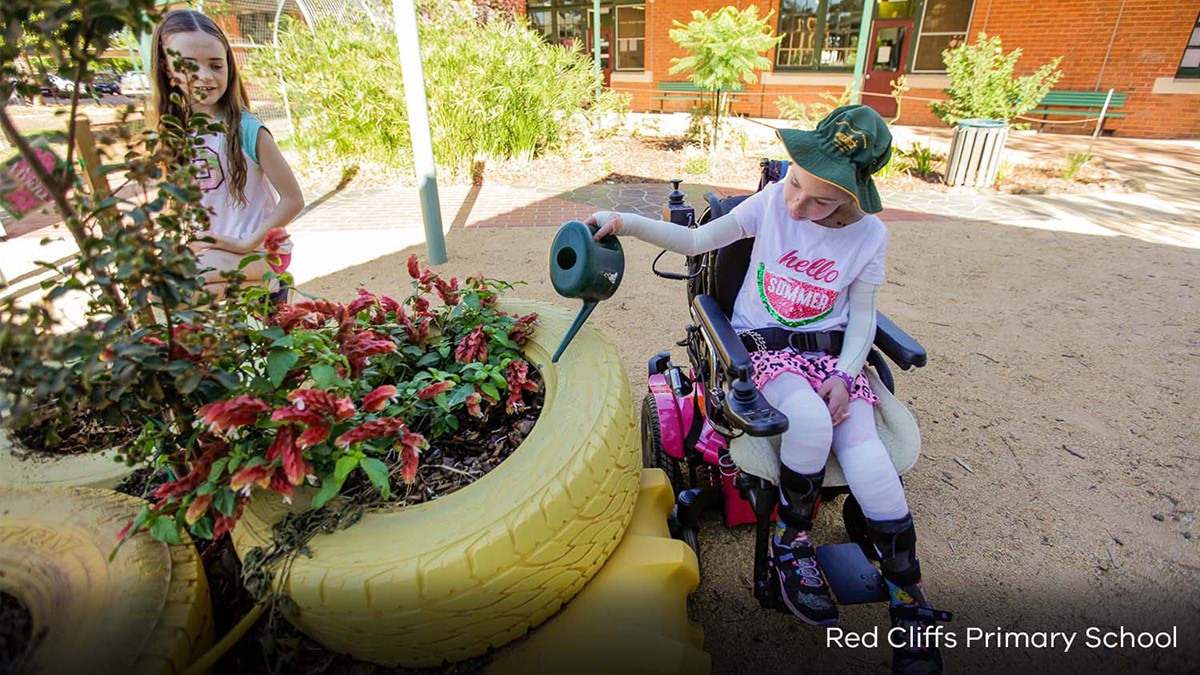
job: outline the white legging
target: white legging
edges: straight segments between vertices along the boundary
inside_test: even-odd
[[[866,517],[875,520],[901,519],[909,513],[902,485],[886,449],[880,440],[875,425],[873,406],[864,400],[854,400],[849,405],[849,417],[833,427],[827,404],[813,389],[807,379],[792,373],[783,373],[760,388],[766,399],[789,419],[789,430],[779,437],[781,462],[797,473],[810,474],[820,471],[826,464],[831,444],[851,489]]]

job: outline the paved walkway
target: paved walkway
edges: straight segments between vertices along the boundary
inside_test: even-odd
[[[1105,193],[1082,195],[1010,195],[964,188],[943,192],[884,192],[885,221],[977,220],[1000,224],[1108,236],[1121,235],[1200,250],[1200,141],[1144,141],[1101,137],[1093,151],[1114,169],[1145,184],[1146,192],[1127,194]],[[425,238],[417,192],[411,186],[374,189],[350,189],[327,195],[310,195],[304,213],[289,227],[299,251],[321,251],[319,256],[297,255],[292,270],[300,283],[422,243]],[[602,209],[627,210],[650,216],[659,215],[672,187],[667,183],[603,183],[564,188],[505,186],[486,183],[482,186],[444,185],[439,192],[445,232],[455,228],[554,227]],[[51,214],[36,214],[16,223],[0,216],[10,236],[0,246],[0,269],[14,288],[34,292],[41,277],[35,260],[69,260],[76,250],[68,234]],[[1033,136],[1013,135],[1009,150],[1019,158],[1061,158],[1067,151],[1086,148],[1087,137],[1051,135]],[[916,140],[936,147],[949,142],[946,130],[899,128],[897,138],[900,143]],[[688,200],[699,212],[705,205],[704,194],[710,190],[723,194],[721,189],[699,184],[683,185]]]

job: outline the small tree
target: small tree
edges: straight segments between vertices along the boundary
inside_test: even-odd
[[[710,147],[714,147],[718,137],[721,112],[727,105],[729,91],[740,83],[753,84],[757,82],[756,70],[768,69],[772,63],[762,54],[779,43],[780,37],[773,36],[769,21],[773,12],[760,19],[757,7],[752,5],[741,11],[732,6],[727,6],[715,12],[711,17],[701,10],[692,10],[692,21],[685,25],[676,20],[670,34],[671,39],[689,52],[688,56],[671,60],[670,73],[690,72],[689,79],[700,88],[714,94],[713,117],[713,130]]]
[[[56,163],[40,155],[17,127],[6,103],[12,91],[29,95],[39,86],[30,73],[16,69],[12,61],[26,49],[45,56],[53,71],[82,83],[91,82],[100,56],[125,29],[144,35],[159,15],[154,0],[78,0],[66,5],[45,0],[4,0],[0,14],[6,29],[0,48],[0,130],[31,170],[79,248],[73,264],[52,268],[56,276],[42,284],[47,294],[29,304],[12,296],[0,298],[0,414],[4,425],[20,431],[39,449],[51,450],[69,445],[98,450],[114,447],[128,460],[170,461],[178,471],[196,459],[194,443],[201,430],[192,425],[193,411],[239,384],[241,364],[252,356],[240,336],[268,308],[266,288],[241,286],[239,273],[230,273],[224,301],[204,288],[200,262],[192,248],[210,218],[197,181],[199,153],[195,137],[224,129],[202,112],[179,118],[164,114],[159,128],[137,131],[127,107],[112,130],[98,134],[99,175],[118,173],[125,179],[116,193],[83,191],[84,180],[76,159],[76,120],[81,87],[72,93],[67,120],[66,162]],[[55,303],[71,295],[86,302],[81,325],[71,328],[56,318]]]
[[[946,123],[956,125],[960,120],[974,118],[1010,120],[1032,110],[1061,77],[1062,73],[1057,68],[1062,57],[1056,58],[1029,76],[1019,77],[1015,75],[1016,64],[1022,53],[1019,47],[1005,55],[999,36],[989,38],[985,33],[980,33],[975,43],[944,51],[943,56],[951,83],[950,87],[944,90],[948,100],[930,103],[933,112]]]

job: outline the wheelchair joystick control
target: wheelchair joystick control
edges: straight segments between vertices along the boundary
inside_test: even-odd
[[[579,221],[570,221],[560,227],[552,244],[549,263],[551,281],[555,290],[564,297],[581,299],[584,304],[552,358],[555,364],[598,303],[612,296],[620,285],[624,271],[624,259],[623,250],[616,236],[609,236],[598,242],[592,238],[599,227],[590,227]]]
[[[673,190],[668,196],[668,202],[663,207],[663,220],[685,227],[693,227],[695,223],[695,211],[685,200],[686,195],[679,189],[682,179],[672,179]]]

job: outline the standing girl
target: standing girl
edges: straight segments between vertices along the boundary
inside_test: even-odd
[[[897,472],[876,431],[873,407],[878,399],[861,373],[876,333],[876,295],[884,280],[887,228],[875,214],[883,210],[872,177],[891,157],[891,135],[885,121],[868,106],[845,106],[832,111],[813,131],[783,130],[777,132],[793,162],[786,176],[738,204],[731,212],[694,230],[628,213],[599,212],[585,222],[599,226],[596,240],[621,231],[680,254],[695,255],[729,245],[743,237],[755,237],[749,270],[736,299],[731,322],[752,354],[755,382],[767,400],[789,418],[789,430],[781,436],[780,501],[771,551],[785,602],[793,613],[809,623],[826,626],[836,623],[839,613],[818,565],[810,531],[831,445],[862,508],[890,591],[892,624],[905,627],[926,625],[939,615],[931,609],[921,581],[913,522]],[[894,643],[893,671],[900,673],[941,673],[943,660],[937,648],[904,638],[919,632],[905,630]],[[828,334],[794,339],[791,332]],[[810,344],[812,352],[790,348],[795,343]],[[826,354],[816,344],[833,345]]]
[[[199,185],[204,194],[201,203],[210,211],[210,227],[199,235],[214,241],[195,243],[206,284],[222,283],[221,272],[236,270],[244,257],[253,253],[269,253],[241,270],[249,280],[261,280],[268,270],[283,272],[290,261],[291,245],[283,229],[267,237],[275,229],[285,227],[301,210],[305,202],[295,177],[263,123],[249,111],[249,100],[226,36],[210,18],[192,10],[176,10],[168,13],[154,31],[152,64],[156,105],[160,121],[165,114],[184,119],[199,111],[224,124],[225,132],[201,136]],[[171,94],[179,94],[184,103],[182,107],[171,101]]]

